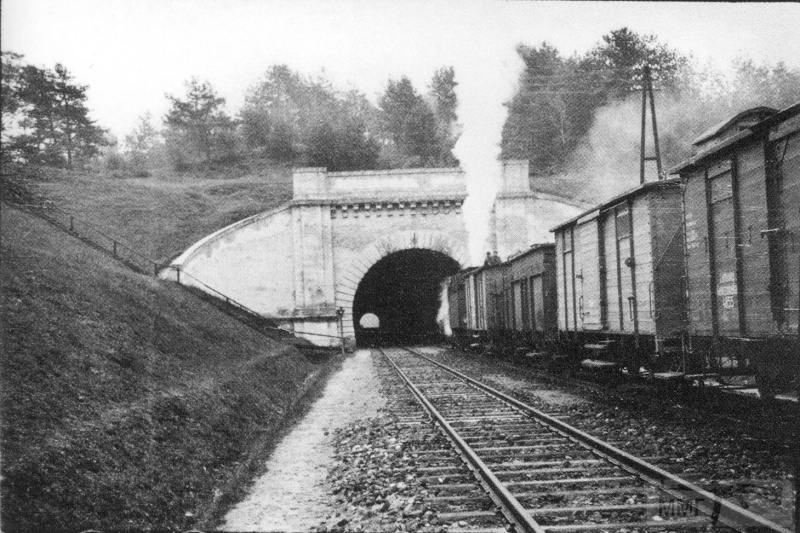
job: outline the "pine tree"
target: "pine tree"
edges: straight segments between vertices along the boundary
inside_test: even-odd
[[[17,76],[16,80],[8,82],[4,89],[15,92],[10,104],[19,117],[18,125],[23,132],[9,138],[11,149],[21,159],[28,162],[49,164],[71,168],[76,161],[84,161],[97,153],[99,146],[105,143],[104,130],[98,127],[88,116],[86,85],[75,84],[72,76],[62,64],[56,64],[53,71],[28,65],[11,72]]]
[[[167,138],[179,146],[173,146],[173,151],[196,150],[204,157],[206,165],[211,163],[217,151],[231,151],[227,141],[236,124],[221,108],[225,100],[217,95],[211,84],[193,78],[186,84],[187,90],[184,99],[166,95],[172,106],[163,120],[170,131]],[[183,161],[187,154],[177,153],[178,157]]]
[[[97,145],[102,141],[102,132],[88,119],[88,109],[85,104],[87,98],[86,94],[87,86],[83,85],[75,85],[71,76],[63,65],[57,64],[55,68],[55,77],[53,81],[53,86],[55,98],[55,113],[60,132],[60,139],[61,151],[66,154],[66,167],[71,169],[75,156],[84,159],[95,154]]]

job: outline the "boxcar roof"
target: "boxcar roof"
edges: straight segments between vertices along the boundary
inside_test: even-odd
[[[448,278],[453,279],[460,279],[464,278],[473,271],[477,269],[477,267],[469,267],[462,269],[455,273],[449,276],[448,277]]]
[[[515,253],[509,256],[506,262],[510,263],[526,256],[537,251],[547,248],[554,248],[555,244],[551,242],[546,243],[536,243],[532,244],[529,248]]]
[[[761,106],[744,110],[735,115],[716,124],[706,130],[693,141],[693,145],[700,145],[705,143],[722,134],[727,130],[738,123],[740,127],[749,127],[775,114],[779,110],[769,107]]]
[[[665,188],[670,188],[679,186],[680,178],[671,178],[662,180],[647,182],[636,187],[628,190],[586,211],[550,229],[551,233],[557,231],[563,228],[574,224],[581,219],[590,215],[594,218],[594,214],[607,208],[615,205],[627,199],[650,191],[654,189]]]
[[[683,162],[669,170],[669,174],[680,174],[694,169],[704,162],[718,156],[737,145],[767,130],[773,126],[794,116],[800,114],[800,103],[796,103],[749,127],[737,133],[717,144],[699,152]],[[736,120],[735,117],[727,122],[732,122]]]
[[[488,270],[505,267],[507,266],[507,262],[503,262],[503,263],[492,265],[484,265],[472,268],[471,274],[473,272],[476,274],[483,271]]]

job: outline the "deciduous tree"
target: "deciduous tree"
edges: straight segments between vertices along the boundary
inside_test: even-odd
[[[283,65],[271,67],[260,82],[250,89],[241,113],[244,135],[248,146],[263,151],[274,159],[327,167],[331,170],[350,170],[375,168],[379,149],[376,137],[376,110],[360,92],[354,90],[343,93],[336,91],[323,77],[309,78],[302,76]]]
[[[150,168],[155,165],[155,161],[163,157],[163,143],[158,132],[153,125],[151,115],[149,112],[140,116],[135,127],[124,139],[125,149],[125,154],[128,164],[136,175],[147,176]]]
[[[455,79],[455,72],[453,67],[442,67],[434,73],[429,89],[429,95],[436,120],[436,129],[439,152],[438,157],[438,164],[444,166],[457,165],[457,161],[453,155],[452,151],[458,138],[457,125],[457,108],[458,102],[456,90],[457,83]]]
[[[355,120],[348,123],[342,124],[335,128],[332,124],[324,122],[312,131],[308,141],[308,164],[315,166],[323,166],[332,171],[372,169],[376,166],[379,153],[379,148],[376,142],[367,136],[362,122]]]
[[[410,80],[405,76],[398,80],[389,80],[386,90],[379,100],[379,107],[382,113],[382,123],[386,136],[407,159],[405,166],[428,166],[436,161],[439,150],[436,132],[436,120],[433,112],[423,98],[415,90]]]

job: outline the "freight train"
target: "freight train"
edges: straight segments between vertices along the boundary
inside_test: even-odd
[[[748,373],[754,375],[762,396],[770,397],[779,391],[800,388],[800,103],[779,111],[763,107],[749,109],[709,129],[694,141],[695,155],[671,170],[672,178],[642,184],[554,227],[554,243],[539,243],[499,264],[462,270],[446,281],[451,326],[455,341],[463,345],[489,345],[501,351],[517,350],[558,356],[585,367],[682,378]]]

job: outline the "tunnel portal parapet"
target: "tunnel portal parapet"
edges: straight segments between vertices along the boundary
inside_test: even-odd
[[[427,168],[369,171],[337,172],[327,172],[325,168],[297,168],[293,172],[294,201],[319,200],[331,203],[345,202],[363,199],[424,199],[431,196],[461,198],[466,196],[466,183],[463,171],[458,168]]]

